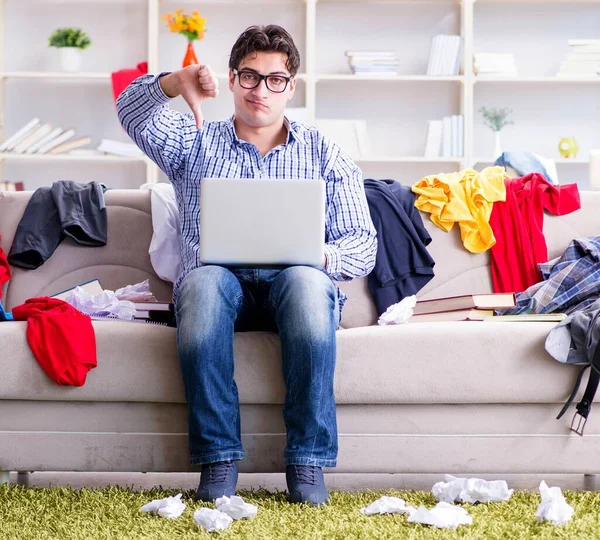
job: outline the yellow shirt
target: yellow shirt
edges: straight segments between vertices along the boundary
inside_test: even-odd
[[[504,167],[495,166],[486,168],[479,172],[472,169],[467,169],[454,173],[442,173],[422,178],[412,186],[412,191],[418,195],[415,205],[419,210],[430,213],[432,222],[447,232],[452,228],[455,222],[459,223],[461,238],[466,249],[473,253],[480,253],[492,247],[496,241],[489,223],[493,202],[506,200],[506,191],[504,180],[507,176]]]

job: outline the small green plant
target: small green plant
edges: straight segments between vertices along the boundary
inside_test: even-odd
[[[85,49],[91,45],[91,41],[88,35],[80,29],[74,28],[66,28],[62,29],[58,29],[49,37],[49,46],[61,48],[64,47],[72,47],[81,49]]]
[[[487,109],[483,107],[479,109],[482,114],[485,121],[485,125],[489,127],[496,132],[500,131],[505,125],[514,124],[514,122],[510,120],[507,120],[507,116],[513,111],[511,109],[507,108],[496,109],[496,108]]]

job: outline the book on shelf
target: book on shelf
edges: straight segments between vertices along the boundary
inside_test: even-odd
[[[75,129],[68,129],[62,133],[57,137],[38,149],[36,154],[45,154],[56,147],[66,142],[75,136]]]
[[[463,157],[464,153],[464,119],[463,115],[454,115],[445,117],[440,120],[435,120],[429,121],[425,150],[425,157]]]
[[[439,157],[441,154],[441,150],[443,131],[443,124],[442,120],[430,120],[428,123],[428,128],[427,132],[424,156],[429,158],[434,157]]]
[[[0,152],[5,152],[10,151],[26,137],[35,129],[39,126],[41,122],[39,118],[34,118],[22,127],[15,133],[0,144]]]
[[[102,138],[96,150],[103,153],[127,157],[144,156],[143,152],[133,143],[126,143]]]
[[[25,152],[27,154],[32,154],[36,152],[41,148],[61,135],[63,132],[62,128],[58,127],[52,129],[48,134],[30,146]]]
[[[564,313],[547,313],[545,314],[525,314],[503,315],[497,315],[489,319],[485,321],[498,322],[560,322],[568,316]]]
[[[346,54],[351,71],[356,75],[372,75],[374,76],[385,75],[396,76],[398,69],[398,61],[396,53],[392,51],[354,51],[348,50]]]
[[[409,320],[410,323],[414,322],[457,321],[482,321],[494,317],[494,311],[490,310],[478,309],[474,308],[472,309],[463,309],[430,313],[414,314]]]
[[[485,309],[489,310],[510,308],[516,306],[516,301],[514,293],[483,293],[481,294],[470,294],[425,300],[418,300],[413,311],[413,315],[470,309]]]
[[[89,281],[81,283],[52,295],[49,297],[64,300],[74,291],[76,287],[80,287],[86,292],[91,295],[97,295],[103,293],[104,291],[98,279],[94,279]]]
[[[48,123],[37,126],[27,136],[12,149],[12,152],[20,154],[24,153],[30,147],[49,134],[52,130],[52,126]]]
[[[570,77],[577,76],[589,76],[596,77],[600,75],[600,40],[596,39],[572,39],[568,41],[570,52],[563,61],[560,62],[560,67],[557,75]]]
[[[49,151],[49,154],[55,155],[65,153],[73,150],[79,148],[89,145],[92,141],[91,137],[83,137],[78,139],[70,140],[56,146]]]
[[[22,182],[0,181],[0,191],[10,191],[8,192],[24,191],[24,183]]]
[[[475,53],[473,56],[473,69],[476,75],[481,75],[515,77],[518,75],[514,54],[510,53]]]
[[[426,71],[427,76],[455,76],[460,73],[460,69],[462,57],[462,38],[458,35],[449,35],[441,34],[433,37]]]

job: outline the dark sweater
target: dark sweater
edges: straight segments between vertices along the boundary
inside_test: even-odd
[[[369,285],[379,316],[391,305],[400,301],[404,298],[415,294],[434,277],[433,267],[435,262],[425,247],[431,242],[431,237],[425,228],[419,212],[414,206],[415,197],[409,186],[405,186],[396,181],[387,179],[383,180],[365,179],[364,186],[372,220],[377,231],[378,245],[375,268],[368,277]]]

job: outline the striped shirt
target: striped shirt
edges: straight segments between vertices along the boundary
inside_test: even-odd
[[[325,271],[332,279],[340,281],[366,276],[374,267],[377,247],[376,234],[367,205],[361,171],[347,154],[313,127],[285,119],[288,135],[285,143],[272,149],[263,158],[256,146],[239,139],[235,133],[233,117],[223,121],[205,122],[198,130],[193,116],[171,110],[168,104],[169,98],[163,91],[158,78],[165,73],[156,76],[148,75],[138,78],[123,91],[117,101],[118,114],[123,127],[140,149],[163,170],[173,184],[180,215],[182,242],[182,273],[174,285],[174,297],[187,273],[201,265],[199,257],[200,191],[199,186],[202,178],[254,178],[323,179],[326,183],[325,253],[327,260]],[[340,300],[342,306],[345,298],[340,290]]]
[[[515,307],[504,310],[498,313],[505,315],[527,313],[557,313],[562,312],[568,314],[584,309],[595,302],[600,296],[600,236],[572,240],[562,256],[546,263],[538,264],[543,280],[516,295],[517,302]]]

